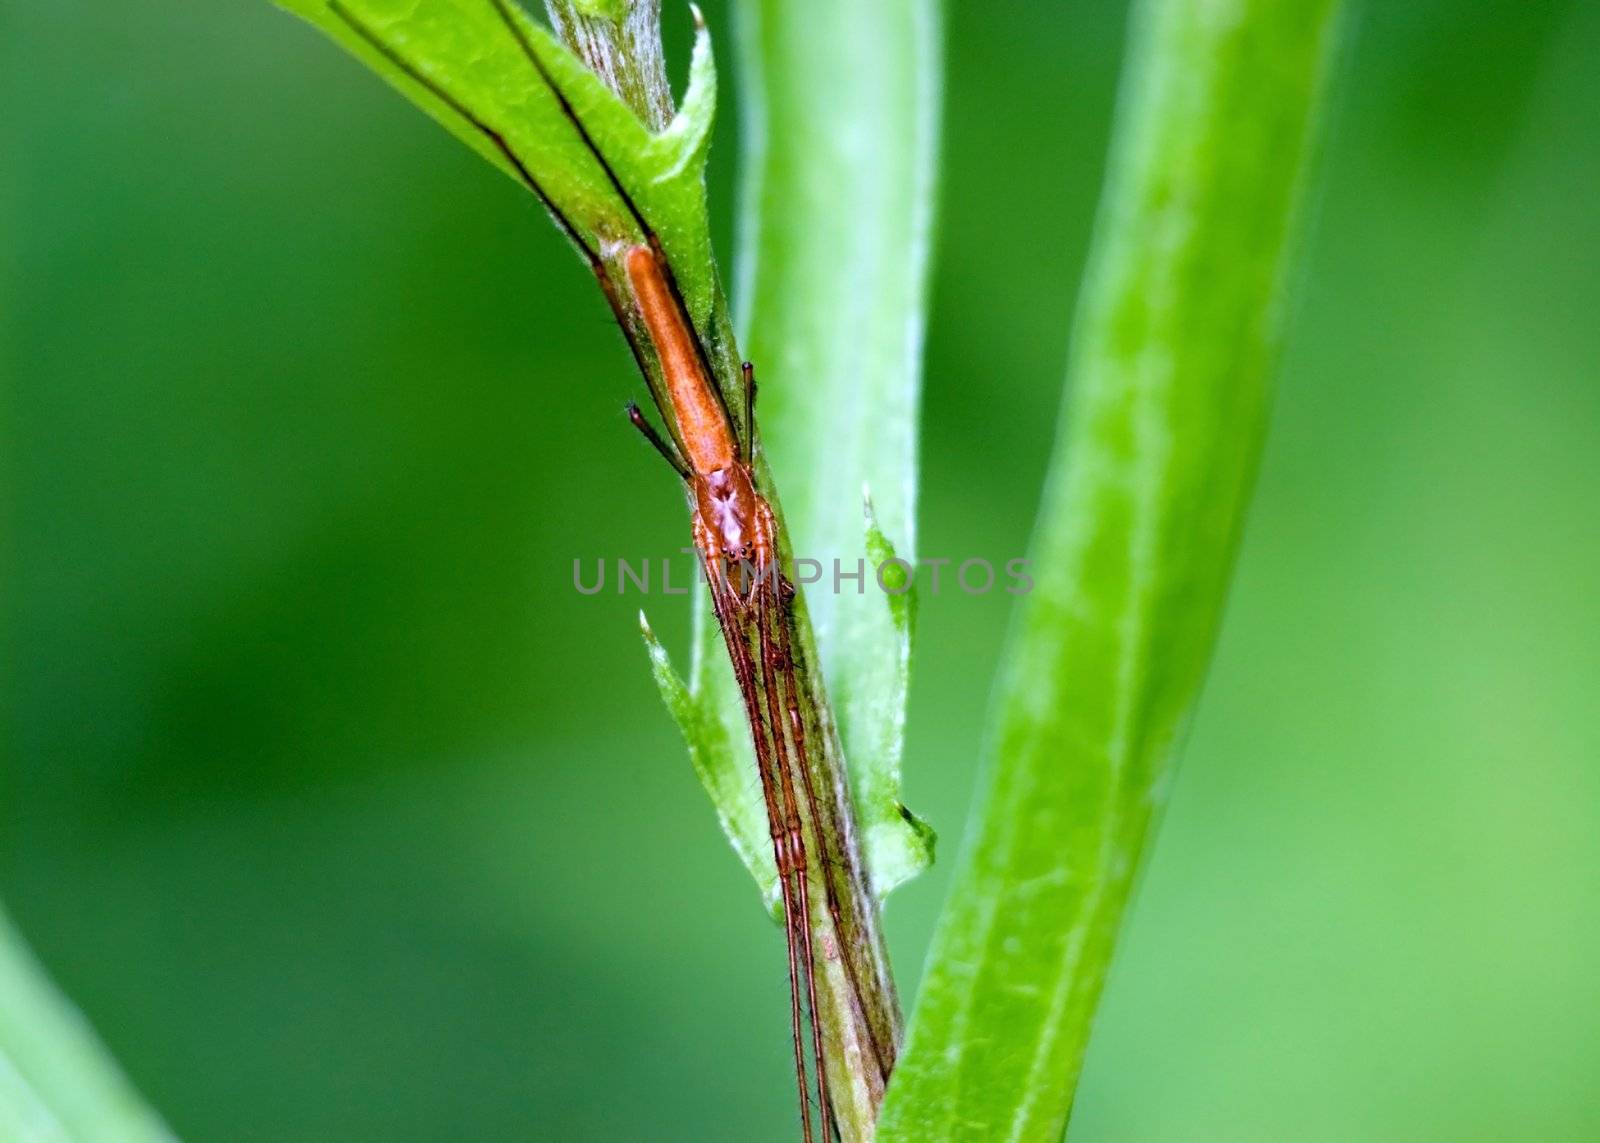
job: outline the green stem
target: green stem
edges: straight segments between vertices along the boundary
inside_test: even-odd
[[[660,0],[546,0],[546,10],[559,37],[634,110],[653,132],[663,131],[672,117],[672,102],[659,35]]]
[[[938,932],[908,1046],[884,1110],[879,1137],[886,1140],[1059,1139],[1066,1125],[1091,1024],[1127,901],[1210,656],[1266,421],[1268,383],[1283,328],[1283,284],[1336,27],[1338,0],[1142,0],[1136,11],[1108,181],[1073,339],[1065,408],[1031,556],[1036,586],[1017,616],[998,693],[982,804]]]
[[[817,793],[816,815],[801,809],[810,854],[811,927],[823,1038],[834,1113],[844,1143],[870,1139],[900,1035],[901,1016],[860,837],[844,755],[819,663],[814,635],[804,599],[796,599],[795,652],[799,710],[805,726],[812,785]],[[549,0],[548,7],[557,33],[642,115],[671,119],[671,99],[660,63],[658,0],[621,0],[610,6],[588,0]],[[706,701],[718,711],[728,745],[743,744],[737,756],[749,755],[743,707],[704,596],[699,598],[691,702]],[[715,284],[708,326],[711,360],[736,423],[744,417],[739,351],[723,289]],[[763,457],[756,463],[761,487],[780,520],[780,558],[792,568],[792,552],[771,473]],[[755,773],[752,755],[744,773]],[[828,909],[830,894],[838,915]]]

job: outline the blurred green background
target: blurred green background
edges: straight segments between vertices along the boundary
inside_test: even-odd
[[[305,27],[261,2],[6,0],[0,8],[0,360],[4,373],[3,726],[0,893],[55,976],[182,1135],[213,1140],[753,1140],[792,1134],[781,943],[722,838],[649,679],[629,597],[573,593],[572,558],[674,552],[686,534],[680,495],[619,414],[640,387],[593,285],[528,198]],[[1221,649],[1090,1052],[1073,1131],[1079,1140],[1547,1140],[1600,1138],[1600,143],[1600,8],[1574,0],[1433,0],[1362,6],[1340,77],[1269,447]],[[950,4],[947,127],[926,401],[922,554],[1009,558],[1025,543],[1058,400],[1064,344],[1102,167],[1126,15],[1122,3]],[[907,800],[943,831],[945,862],[892,900],[887,923],[908,998],[960,839],[1007,596],[924,598],[910,728]],[[720,249],[731,250],[737,95],[726,6],[710,5],[727,83],[714,166]],[[651,617],[682,655],[687,603],[656,598]],[[684,46],[686,17],[670,11],[670,45]]]

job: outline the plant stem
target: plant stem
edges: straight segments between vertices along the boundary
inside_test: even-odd
[[[1018,613],[997,695],[983,802],[939,929],[906,1053],[885,1106],[880,1137],[889,1140],[1059,1140],[1066,1126],[1089,1032],[1130,892],[1213,646],[1266,421],[1268,384],[1283,329],[1283,284],[1337,25],[1338,0],[1143,0],[1136,9],[1108,179],[1073,339],[1065,407],[1031,555],[1036,587]]]
[[[805,727],[811,782],[819,797],[815,817],[803,806],[802,825],[813,860],[809,863],[812,943],[820,952],[816,966],[820,1022],[836,1121],[845,1143],[870,1139],[900,1036],[900,1013],[869,875],[864,861],[844,756],[819,664],[814,635],[803,598],[796,597],[794,631],[800,714]],[[633,0],[603,10],[581,0],[547,0],[552,22],[561,38],[657,131],[670,120],[672,104],[659,49],[659,0]],[[743,709],[702,595],[698,605],[693,689],[740,722]],[[705,335],[714,369],[736,423],[744,419],[740,356],[725,295],[717,286]],[[792,554],[769,468],[759,459],[757,469],[762,491],[779,517],[780,562],[792,569]]]
[[[546,8],[556,33],[655,133],[663,130],[671,119],[673,107],[659,34],[660,0],[547,0]]]

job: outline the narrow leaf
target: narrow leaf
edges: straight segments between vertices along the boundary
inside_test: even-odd
[[[871,739],[857,743],[858,751],[865,747],[864,764],[854,767],[856,799],[872,870],[873,887],[880,899],[927,868],[934,859],[936,833],[900,801],[901,763],[917,596],[913,565],[902,557],[879,526],[870,490],[864,490],[865,547],[868,564],[876,570],[876,586],[884,594],[893,637],[887,648],[892,654],[886,669],[875,672],[872,683],[856,704],[858,737]]]
[[[173,1139],[171,1133],[128,1082],[81,1015],[55,990],[4,913],[0,911],[0,1139],[31,1143],[151,1143]]]
[[[875,891],[880,895],[919,872],[931,859],[931,832],[904,809],[899,790],[910,635],[874,579],[876,565],[857,508],[863,486],[873,490],[879,534],[905,560],[915,562],[916,446],[940,92],[939,5],[933,0],[738,0],[738,43],[745,78],[742,114],[745,153],[737,296],[743,341],[757,371],[766,456],[784,495],[784,515],[797,557],[819,561],[821,578],[805,593],[847,763]]]
[[[1265,422],[1267,385],[1282,325],[1281,285],[1335,27],[1337,0],[1145,0],[1137,7],[1108,183],[1074,336],[1066,408],[1031,557],[1037,587],[1021,608],[999,688],[983,804],[938,932],[908,1045],[885,1104],[880,1140],[976,1139],[1059,1140],[1065,1127],[1091,1023],[1132,883],[1211,651]]]

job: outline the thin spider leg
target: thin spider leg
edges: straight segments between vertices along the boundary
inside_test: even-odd
[[[592,268],[615,319],[622,332],[652,400],[659,412],[669,407],[648,364],[643,350],[636,336],[632,322],[622,302],[614,283],[602,262],[595,262]],[[676,422],[662,411],[663,421],[666,425],[676,453],[681,458],[684,448]]]
[[[743,458],[747,464],[754,464],[756,446],[755,405],[757,390],[754,375],[754,365],[746,360],[741,367],[741,372],[744,389],[744,410],[745,432],[742,444]]]
[[[821,810],[810,765],[804,718],[800,708],[800,690],[791,634],[793,586],[783,584],[774,592],[779,596],[773,609],[777,636],[777,655],[780,666],[789,722],[808,812],[819,834],[822,827]],[[839,902],[832,870],[824,852],[820,870],[825,892],[826,907],[842,946],[844,931],[843,912]],[[879,1039],[879,1033],[870,1020],[863,1020],[862,1024],[881,1075],[887,1078],[894,1064],[894,1047],[892,1042],[886,1047]],[[855,958],[843,947],[841,958],[850,982],[852,995],[863,995]],[[784,588],[791,594],[788,602],[782,598]]]
[[[805,1143],[813,1143],[808,1074],[801,1008],[801,972],[797,917],[800,906],[791,880],[792,864],[787,846],[786,827],[766,731],[767,725],[757,704],[753,663],[736,614],[738,605],[720,568],[702,545],[702,554],[712,597],[714,613],[727,646],[751,730],[761,780],[783,904],[790,985],[792,1039]]]
[[[758,568],[757,581],[753,589],[764,687],[783,799],[790,844],[794,851],[793,864],[797,870],[798,896],[801,915],[808,1008],[810,1012],[815,1068],[824,1139],[832,1139],[831,1103],[828,1087],[821,1021],[815,978],[815,959],[809,901],[807,848],[783,729],[776,662],[777,648],[770,631],[772,586]]]
[[[645,417],[637,404],[630,402],[625,409],[631,422],[647,441],[675,471],[681,479],[687,482],[692,478],[688,466],[674,445],[669,443]]]

